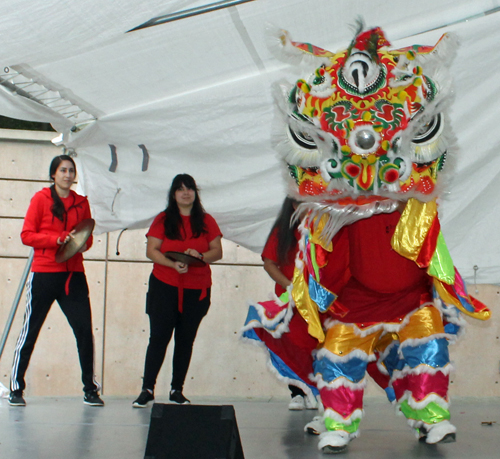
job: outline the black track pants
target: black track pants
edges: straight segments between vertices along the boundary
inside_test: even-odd
[[[172,389],[182,390],[192,355],[193,344],[200,324],[203,318],[207,314],[210,304],[210,289],[208,289],[205,298],[199,300],[203,290],[183,289],[183,313],[178,312],[178,288],[164,283],[151,274],[149,282],[146,311],[150,320],[150,339],[146,354],[143,385],[143,389],[149,389],[154,391],[157,377],[164,360],[168,344],[175,328],[175,342],[173,360]]]
[[[99,389],[94,379],[94,342],[93,338],[91,312],[88,287],[85,274],[81,272],[66,272],[44,273],[31,273],[26,284],[27,294],[27,302],[23,326],[15,348],[11,379],[11,390],[25,390],[25,374],[39,333],[53,302],[57,300],[71,327],[76,338],[79,357],[82,373],[83,390],[86,391]]]

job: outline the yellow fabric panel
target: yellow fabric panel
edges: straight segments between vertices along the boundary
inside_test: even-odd
[[[333,248],[333,245],[330,239],[326,245],[325,242],[322,238],[322,233],[324,228],[330,217],[328,214],[323,214],[318,222],[316,218],[311,226],[313,228],[310,233],[310,239],[314,244],[318,244],[326,250],[331,252]],[[317,228],[316,226],[315,226],[317,222]]]
[[[438,334],[444,333],[444,328],[440,312],[439,310],[432,306],[428,306],[421,309],[412,314],[408,324],[403,328],[397,334],[401,343],[409,339],[420,339],[429,337]]]
[[[376,345],[376,346],[375,350],[382,354],[392,342],[398,339],[396,334],[392,333],[387,333],[380,338]]]
[[[391,242],[393,249],[401,255],[411,260],[416,261],[429,230],[434,220],[437,216],[437,206],[435,200],[425,203],[421,202],[413,198],[410,198],[402,214],[395,231]]]
[[[355,332],[353,327],[347,324],[338,323],[326,331],[326,338],[322,347],[336,355],[341,356],[347,356],[352,351],[356,349],[363,351],[368,355],[372,355],[379,338],[383,330],[379,330],[366,336],[361,337]]]
[[[324,341],[325,337],[320,319],[319,318],[318,309],[315,303],[311,299],[308,292],[308,287],[304,278],[303,272],[297,268],[295,268],[293,279],[293,283],[292,296],[297,309],[308,325],[308,333],[320,342]]]
[[[444,303],[449,304],[456,306],[459,310],[470,317],[480,320],[486,320],[490,319],[491,315],[491,311],[488,309],[476,312],[471,312],[464,308],[458,298],[456,298],[449,294],[442,284],[438,279],[434,279],[434,286],[439,296]]]

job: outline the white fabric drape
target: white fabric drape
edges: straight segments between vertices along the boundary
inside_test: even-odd
[[[296,70],[276,60],[266,46],[265,27],[267,21],[288,30],[296,41],[306,41],[333,51],[349,45],[353,33],[350,27],[361,14],[368,26],[381,26],[395,47],[411,44],[434,44],[444,32],[455,31],[462,42],[451,72],[455,75],[456,97],[452,107],[452,123],[461,149],[449,193],[441,202],[443,232],[455,262],[467,281],[472,282],[476,271],[478,283],[500,283],[500,239],[495,237],[500,214],[499,191],[500,156],[496,151],[500,144],[496,96],[500,89],[500,56],[496,51],[500,38],[500,13],[482,14],[499,7],[500,1],[426,0],[411,4],[395,0],[376,3],[370,0],[261,0],[129,33],[125,32],[156,16],[202,5],[208,1],[149,1],[127,0],[103,2],[95,0],[77,2],[22,0],[2,2],[0,65],[26,69],[40,81],[69,95],[72,99],[99,120],[72,136],[66,146],[76,149],[81,187],[90,199],[99,232],[120,229],[146,227],[166,203],[166,194],[173,176],[183,172],[193,175],[199,184],[206,209],[215,217],[227,238],[255,250],[260,250],[285,193],[282,167],[271,145],[273,119],[272,82],[284,78],[292,81],[298,78]],[[68,136],[71,123],[41,106],[0,89],[0,115],[50,122]],[[113,156],[117,161],[115,171],[109,171]]]

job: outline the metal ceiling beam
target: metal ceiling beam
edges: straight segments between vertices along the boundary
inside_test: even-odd
[[[146,28],[191,17],[222,9],[223,9],[257,0],[224,0],[199,7],[189,9],[178,12],[156,17],[126,32],[126,33]]]
[[[45,83],[39,82],[29,76],[23,75],[20,70],[12,67],[4,67],[0,74],[0,85],[4,87],[14,94],[21,96],[34,101],[52,110],[69,119],[74,123],[73,130],[78,131],[98,119],[93,115],[89,113],[67,98],[57,90],[47,87]]]

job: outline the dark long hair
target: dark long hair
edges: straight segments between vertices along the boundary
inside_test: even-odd
[[[295,236],[295,232],[300,222],[298,219],[292,222],[292,217],[295,211],[296,205],[299,203],[294,198],[286,197],[274,224],[271,230],[270,235],[277,229],[277,257],[278,265],[286,265],[295,254],[295,249],[298,242]]]
[[[66,211],[64,205],[55,188],[55,184],[52,184],[50,188],[51,194],[53,201],[53,205],[51,208],[52,214],[57,218],[63,222]],[[49,176],[51,181],[54,181],[53,175],[54,176],[58,168],[63,161],[67,161],[71,162],[75,170],[75,177],[76,175],[76,166],[74,160],[70,156],[66,155],[60,155],[53,158],[49,168]]]
[[[165,211],[166,216],[164,222],[165,234],[168,239],[175,240],[183,240],[185,236],[181,230],[183,224],[179,209],[175,198],[175,194],[183,185],[189,189],[194,190],[195,196],[190,216],[190,220],[193,236],[195,238],[200,237],[202,233],[206,233],[207,231],[204,221],[205,211],[201,203],[197,186],[193,177],[187,174],[178,174],[173,180],[168,195],[168,202]]]

